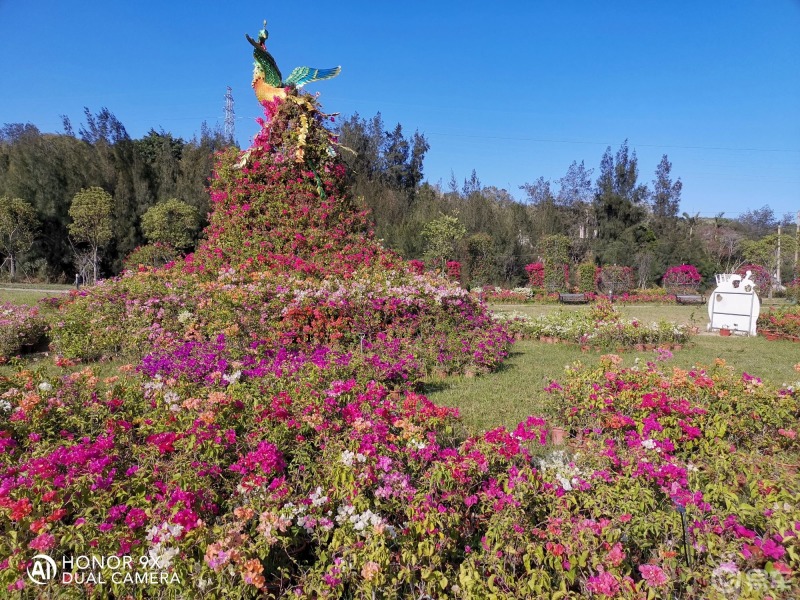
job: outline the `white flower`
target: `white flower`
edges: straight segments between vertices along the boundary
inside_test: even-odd
[[[170,566],[174,557],[178,554],[179,550],[176,548],[171,548],[162,550],[160,544],[149,550],[148,553],[150,557],[150,564],[156,565],[160,569],[165,570]]]
[[[355,455],[352,451],[346,450],[342,452],[340,461],[347,466],[352,466]]]
[[[238,382],[242,374],[241,370],[238,370],[230,375],[223,375],[222,380],[226,382],[229,386],[237,382]]]
[[[656,448],[656,444],[655,440],[651,439],[641,440],[641,446],[647,449],[651,450]]]
[[[426,448],[426,444],[420,441],[413,439],[408,441],[407,447],[412,448],[418,450],[422,450]]]
[[[328,496],[323,494],[323,490],[321,487],[317,487],[315,491],[309,496],[313,506],[320,506],[324,504],[328,501]]]
[[[4,411],[5,412],[10,412],[12,407],[11,403],[8,401],[4,399],[0,399],[0,410]]]
[[[47,381],[43,381],[38,385],[38,389],[43,392],[50,392],[53,390],[53,386],[48,382]]]
[[[177,319],[180,323],[184,323],[192,317],[192,313],[189,310],[185,310],[179,314],[177,318]]]

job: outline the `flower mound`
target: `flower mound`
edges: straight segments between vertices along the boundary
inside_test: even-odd
[[[212,187],[213,209],[205,237],[195,253],[162,269],[143,268],[75,295],[62,304],[50,334],[58,351],[69,358],[93,359],[125,355],[137,359],[149,351],[164,355],[185,351],[185,343],[212,343],[221,333],[226,339],[224,360],[235,361],[273,347],[310,352],[320,346],[358,353],[381,380],[413,381],[431,372],[487,372],[506,356],[511,339],[506,329],[491,320],[485,307],[448,278],[421,273],[378,244],[367,227],[367,220],[345,188],[344,165],[335,151],[336,144],[313,97],[291,94],[287,99],[265,104],[266,117],[252,147],[241,155],[232,150],[220,155]]]

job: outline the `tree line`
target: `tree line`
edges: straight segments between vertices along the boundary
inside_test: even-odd
[[[720,214],[711,219],[680,212],[682,184],[666,154],[654,168],[651,181],[641,174],[636,152],[624,141],[616,151],[607,147],[596,170],[574,160],[554,182],[540,177],[520,187],[524,199],[518,200],[507,190],[482,185],[475,170],[460,183],[453,175],[445,186],[424,180],[424,158],[430,146],[423,133],[405,134],[402,126],[386,127],[380,113],[367,120],[356,114],[341,121],[336,128],[338,149],[348,166],[348,185],[370,211],[377,237],[408,259],[424,260],[430,268],[446,271],[448,262],[459,263],[458,273],[465,285],[520,286],[527,281],[526,265],[542,260],[543,248],[554,234],[566,236],[569,262],[636,267],[640,287],[656,284],[668,266],[693,263],[707,279],[717,272],[729,272],[744,262],[758,262],[776,273],[780,261],[784,280],[795,276],[793,215],[777,217],[767,205],[730,219]],[[43,133],[31,124],[5,124],[0,131],[0,276],[69,281],[74,273],[112,275],[120,272],[133,251],[135,260],[157,264],[191,249],[210,209],[207,189],[215,152],[235,142],[203,123],[200,135],[188,141],[154,128],[140,139],[131,139],[122,123],[105,107],[94,115],[88,108],[76,133],[69,118],[63,118],[63,133]],[[784,250],[779,262],[776,249],[779,242]],[[783,225],[783,235],[777,236],[778,225]]]
[[[0,258],[3,276],[8,278],[13,267],[16,276],[52,281],[70,280],[75,272],[87,270],[88,255],[92,253],[92,244],[73,226],[76,222],[70,211],[81,192],[102,190],[111,202],[106,217],[100,197],[95,197],[92,209],[101,211],[89,218],[107,218],[109,231],[100,236],[102,254],[98,256],[98,269],[104,276],[120,273],[125,256],[148,242],[141,219],[149,209],[167,200],[178,199],[198,214],[197,230],[203,226],[209,207],[207,184],[212,171],[214,153],[233,142],[217,130],[202,124],[199,136],[187,141],[162,130],[151,129],[143,138],[132,139],[121,122],[107,108],[95,113],[85,109],[85,120],[76,133],[69,118],[63,117],[64,132],[55,134],[42,132],[33,124],[5,124],[0,130]]]
[[[418,131],[406,139],[399,124],[393,129],[385,129],[380,113],[368,120],[354,114],[339,125],[339,137],[354,192],[362,198],[373,214],[377,235],[407,258],[424,259],[430,267],[444,271],[448,261],[460,262],[462,283],[477,286],[489,284],[511,287],[527,283],[526,265],[543,260],[544,251],[554,235],[569,238],[567,262],[634,267],[640,288],[657,284],[668,267],[693,263],[710,284],[715,273],[730,272],[750,261],[777,273],[779,255],[783,281],[797,277],[794,217],[791,213],[778,218],[768,205],[731,218],[721,213],[710,219],[680,211],[683,182],[673,174],[671,163],[666,153],[655,167],[650,182],[641,173],[638,157],[625,140],[615,152],[609,146],[600,159],[597,174],[583,162],[572,161],[563,177],[553,181],[540,177],[520,187],[525,197],[517,201],[508,190],[482,185],[475,170],[460,183],[453,175],[445,187],[425,181],[422,168],[429,143]],[[779,225],[783,226],[782,235],[776,235]],[[775,251],[780,243],[784,253]]]

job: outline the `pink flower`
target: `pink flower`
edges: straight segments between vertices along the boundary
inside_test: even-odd
[[[668,583],[668,577],[664,571],[659,566],[650,564],[643,564],[638,567],[643,579],[644,579],[650,587],[661,587]]]
[[[608,553],[607,557],[609,561],[612,566],[618,566],[625,559],[626,555],[622,548],[622,545],[617,541]]]
[[[33,549],[41,552],[45,552],[54,547],[55,543],[55,538],[53,535],[46,533],[42,533],[30,542],[29,547]]]
[[[593,593],[613,597],[619,590],[619,583],[612,573],[603,571],[601,567],[597,567],[601,570],[598,575],[589,578],[586,585],[587,590]]]

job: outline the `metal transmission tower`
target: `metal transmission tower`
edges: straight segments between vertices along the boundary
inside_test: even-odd
[[[224,131],[225,135],[231,142],[235,142],[235,121],[234,102],[232,94],[232,90],[230,86],[228,86],[225,96],[225,108]]]

